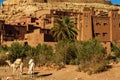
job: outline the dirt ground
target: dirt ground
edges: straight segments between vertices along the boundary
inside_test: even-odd
[[[26,74],[28,70],[27,68],[24,68],[24,73],[23,75],[19,75],[18,72],[20,71],[18,71],[13,75],[10,68],[8,67],[0,67],[0,78],[1,78],[0,80],[7,80],[7,78],[9,78],[8,80],[120,80],[120,63],[113,65],[113,67],[107,71],[101,73],[89,75],[87,73],[79,72],[76,71],[77,67],[78,66],[69,65],[65,66],[67,67],[60,70],[49,69],[45,67],[35,68],[35,70],[36,74],[32,75],[28,75]]]

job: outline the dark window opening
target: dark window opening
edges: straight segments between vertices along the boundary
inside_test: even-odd
[[[36,21],[36,25],[39,25],[38,21],[37,23]]]
[[[55,42],[55,40],[52,35],[48,34],[44,34],[44,41],[47,42]]]
[[[95,36],[100,36],[100,33],[95,33]]]
[[[36,18],[31,18],[31,21],[32,23],[35,22]]]
[[[104,26],[108,25],[106,24],[108,23],[104,23]]]
[[[34,28],[34,26],[32,25],[28,25],[28,32],[33,32]]]
[[[103,36],[106,36],[107,33],[103,33]]]
[[[8,34],[6,35],[13,35],[12,31],[8,31]]]
[[[120,27],[120,22],[119,24],[119,29]]]
[[[102,25],[100,23],[96,23],[97,26]]]
[[[3,38],[4,41],[13,41],[15,38],[15,33],[14,35],[13,31],[10,30],[6,32],[4,37]]]
[[[49,2],[47,1],[49,0],[44,0],[45,3]]]

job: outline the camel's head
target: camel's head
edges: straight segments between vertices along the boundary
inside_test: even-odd
[[[5,62],[10,62],[10,60],[6,60]]]
[[[21,64],[22,60],[18,58],[18,60],[17,58],[14,62],[14,64],[20,65],[18,64]]]

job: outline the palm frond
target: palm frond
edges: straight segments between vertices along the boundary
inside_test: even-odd
[[[65,16],[61,19],[56,19],[56,23],[54,27],[53,28],[52,27],[50,31],[53,35],[53,37],[57,38],[57,40],[69,39],[73,39],[75,36],[76,38],[77,32],[78,31],[74,24],[74,20],[73,22],[69,17]]]

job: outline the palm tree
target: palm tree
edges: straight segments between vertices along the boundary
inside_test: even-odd
[[[54,27],[51,28],[50,33],[52,33],[54,38],[56,38],[58,40],[64,40],[69,39],[70,40],[74,40],[77,35],[77,28],[75,26],[74,21],[73,21],[67,16],[65,16],[61,19],[56,19],[56,23]]]

